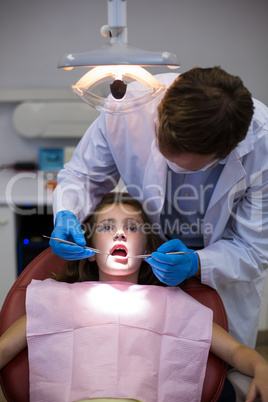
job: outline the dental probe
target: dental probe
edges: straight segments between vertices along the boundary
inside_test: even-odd
[[[41,235],[44,237],[50,239],[66,244],[70,245],[77,246],[81,247],[85,249],[88,249],[96,253],[107,254],[105,255],[110,255],[110,253],[104,252],[94,248],[86,246],[82,246],[74,242],[72,242],[65,240],[57,238],[51,237],[45,235]]]
[[[182,252],[171,252],[165,253],[163,254],[169,255],[184,254],[190,253],[191,254],[196,253],[196,251],[193,252],[189,251],[184,251],[186,252],[180,251]],[[127,257],[130,258],[144,258],[151,257],[151,254],[145,254],[145,255],[129,256]]]

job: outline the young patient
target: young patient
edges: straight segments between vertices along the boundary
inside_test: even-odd
[[[97,207],[89,221],[85,225],[87,244],[108,254],[97,253],[88,260],[74,261],[67,264],[65,272],[45,281],[35,281],[38,285],[32,284],[28,287],[41,286],[40,300],[42,297],[42,285],[55,286],[56,291],[61,291],[61,287],[88,286],[95,291],[96,286],[109,286],[104,288],[108,291],[120,290],[126,292],[133,291],[135,295],[141,293],[141,298],[145,298],[147,302],[158,294],[161,299],[160,306],[166,302],[166,296],[173,298],[180,297],[182,301],[192,303],[191,298],[179,288],[164,287],[154,275],[149,264],[139,258],[129,258],[129,257],[152,252],[161,244],[161,240],[154,234],[150,223],[139,202],[127,195],[112,193],[105,197]],[[247,402],[253,401],[257,396],[261,396],[262,400],[268,402],[268,363],[255,351],[239,343],[220,327],[213,322],[210,350],[216,355],[241,372],[253,378],[247,397]],[[10,327],[0,338],[0,369],[5,365],[22,350],[26,347],[28,338],[29,353],[31,352],[30,335],[26,331],[26,316],[23,316]],[[159,311],[159,322],[167,320],[168,314],[172,315],[172,326],[175,321],[180,322],[180,316],[176,321],[176,311],[169,312],[167,307],[166,316]],[[195,309],[208,318],[207,308],[193,300]],[[149,323],[154,306],[150,306],[148,319]],[[151,384],[141,384],[141,389],[148,388]],[[130,395],[124,397],[136,399],[137,395]],[[153,373],[152,378],[154,382],[158,373]],[[139,314],[135,319],[138,324],[140,319]],[[91,347],[94,351],[94,344],[90,341]],[[130,353],[127,363],[132,359]],[[34,311],[34,299],[31,307]],[[97,396],[89,394],[87,398]],[[110,397],[105,394],[98,397]],[[54,305],[54,310],[61,307]],[[78,297],[84,293],[74,294]],[[139,356],[138,362],[144,357]],[[144,401],[150,402],[145,396]],[[96,284],[97,280],[103,284]],[[69,350],[63,352],[68,355]],[[172,367],[171,372],[177,369]],[[205,333],[210,333],[204,328]],[[190,316],[186,320],[192,320]],[[140,370],[144,369],[141,364]],[[50,388],[51,383],[46,387]],[[138,304],[141,299],[137,299]],[[82,350],[82,354],[87,352]],[[121,355],[125,352],[121,351]]]

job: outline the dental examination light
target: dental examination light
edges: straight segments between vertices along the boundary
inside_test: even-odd
[[[141,66],[167,66],[170,68],[176,68],[180,67],[175,54],[167,52],[156,52],[146,51],[127,44],[126,7],[126,0],[107,0],[108,12],[108,25],[103,26],[101,29],[102,36],[110,38],[110,42],[98,49],[84,53],[74,53],[62,56],[57,67],[66,70],[71,70],[75,67],[93,68],[83,76],[72,88],[75,94],[88,104],[98,110],[114,114],[127,113],[142,107],[151,100],[161,94],[165,87],[160,84],[156,78]],[[132,89],[128,94],[128,84],[133,82]],[[92,90],[96,90],[95,94]]]

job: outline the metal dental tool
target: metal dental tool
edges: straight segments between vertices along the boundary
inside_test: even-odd
[[[167,255],[183,254],[191,253],[190,254],[196,253],[196,251],[193,252],[189,251],[185,251],[187,252],[180,251],[182,252],[174,252],[164,253]],[[151,254],[143,254],[145,255],[129,256],[127,257],[129,258],[144,258],[151,257]]]
[[[75,246],[77,246],[81,247],[85,249],[88,249],[96,253],[104,254],[109,255],[111,254],[109,253],[107,253],[91,247],[86,246],[82,246],[76,243],[61,239],[47,236],[46,235],[42,235],[43,237],[57,241],[63,243]]]

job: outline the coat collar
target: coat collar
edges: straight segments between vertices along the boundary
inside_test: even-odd
[[[240,142],[236,148],[230,153],[224,168],[213,193],[207,211],[221,199],[227,193],[241,180],[245,177],[246,173],[241,161],[241,158],[253,150],[253,133],[251,126],[244,140]]]

